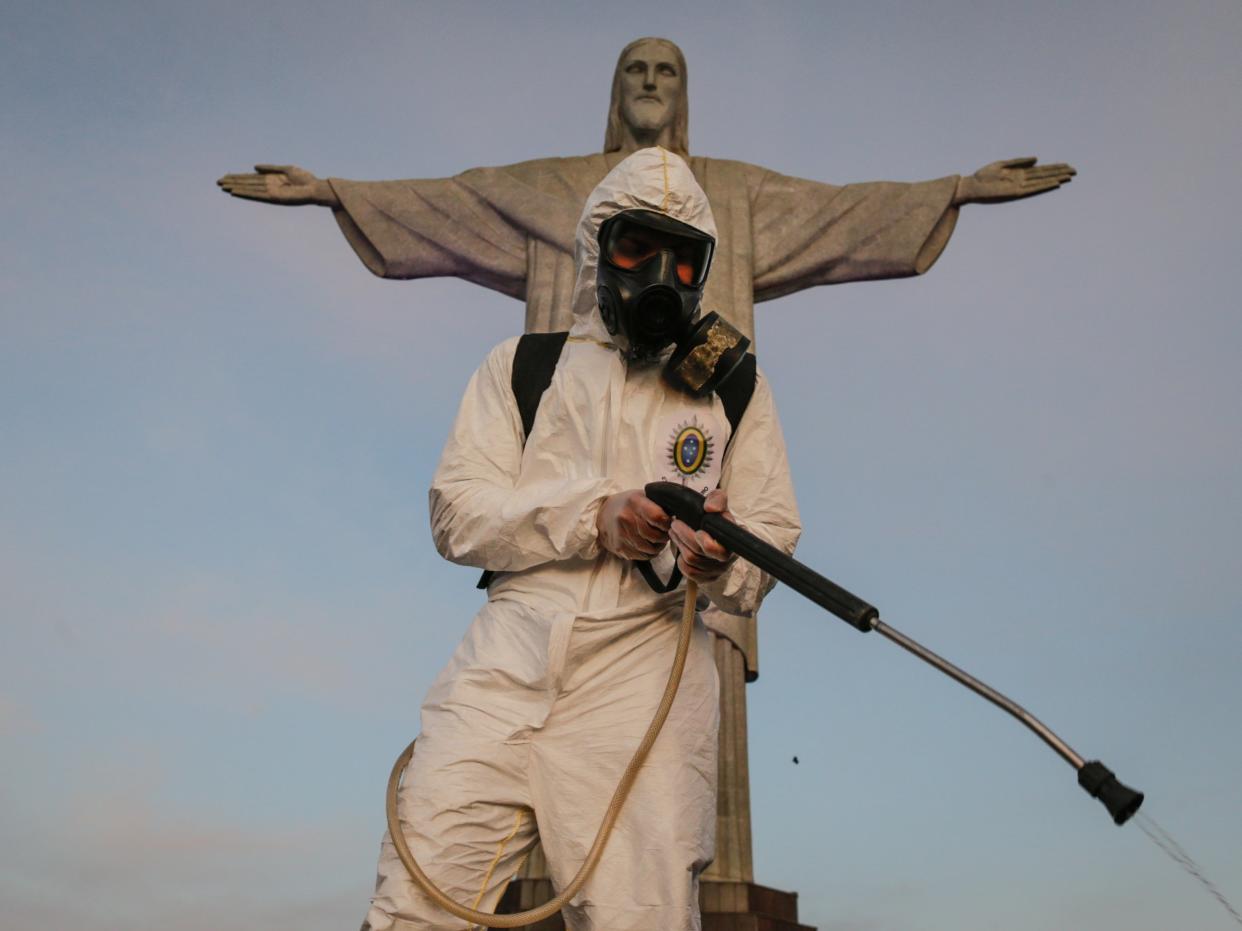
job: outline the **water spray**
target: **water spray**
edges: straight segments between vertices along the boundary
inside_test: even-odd
[[[657,482],[646,485],[644,494],[667,512],[697,530],[704,530],[729,550],[750,562],[862,632],[877,632],[1007,712],[1031,730],[1077,771],[1079,786],[1106,806],[1116,825],[1122,825],[1137,812],[1145,795],[1117,781],[1113,772],[1097,760],[1085,761],[1048,727],[1012,700],[882,621],[878,609],[719,514],[704,511],[704,498],[694,491],[674,483]]]

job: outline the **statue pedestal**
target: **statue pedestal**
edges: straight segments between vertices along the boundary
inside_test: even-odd
[[[799,924],[797,918],[797,893],[783,892],[753,883],[703,880],[700,887],[700,901],[703,931],[816,931],[812,927]],[[508,887],[497,910],[497,914],[509,914],[534,908],[552,898],[551,881],[546,879],[515,879]],[[565,926],[559,914],[529,927],[530,931],[564,931]]]
[[[703,931],[815,931],[815,929],[798,923],[797,908],[797,893],[784,892],[749,882],[733,882],[703,881],[700,888],[700,901]]]

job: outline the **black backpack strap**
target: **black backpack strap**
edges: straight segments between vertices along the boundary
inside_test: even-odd
[[[518,407],[523,429],[523,445],[531,432],[542,396],[550,384],[569,332],[529,333],[521,335],[516,348],[511,375],[511,388]],[[492,570],[484,570],[475,588],[486,589],[497,574]]]
[[[519,340],[513,362],[511,378],[511,387],[517,403],[523,427],[523,443],[532,430],[535,418],[542,396],[550,384],[567,337],[567,332],[524,334]]]
[[[731,428],[730,444],[754,392],[757,376],[756,359],[754,354],[747,352],[735,370],[716,391],[722,403]]]

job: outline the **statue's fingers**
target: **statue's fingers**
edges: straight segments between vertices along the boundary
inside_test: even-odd
[[[1026,178],[1022,183],[1022,187],[1038,187],[1057,186],[1068,183],[1073,179],[1068,175],[1053,175],[1055,176],[1044,177]]]
[[[223,189],[231,193],[242,193],[251,194],[257,196],[270,196],[270,191],[268,187],[262,183],[258,183],[242,181],[222,185]]]
[[[1028,168],[1035,165],[1037,161],[1037,157],[1022,157],[1005,160],[1001,162],[1002,167],[1007,168]]]
[[[1033,196],[1047,192],[1057,190],[1062,186],[1062,182],[1054,180],[1045,180],[1043,181],[1025,184],[1021,186],[1020,198]],[[1067,178],[1064,183],[1069,183]]]
[[[1064,177],[1073,177],[1077,172],[1070,166],[1062,164],[1032,167],[1026,171],[1027,178]]]
[[[1020,183],[1019,187],[1022,191],[1039,190],[1043,190],[1058,187],[1069,183],[1071,179],[1067,176],[1061,176],[1057,177],[1032,179],[1027,179]]]
[[[264,190],[244,189],[225,189],[229,194],[235,197],[259,201],[268,202],[272,200],[271,195]]]
[[[231,191],[248,191],[258,193],[266,192],[268,189],[267,185],[261,181],[240,180],[221,185]]]
[[[272,193],[264,187],[248,186],[233,186],[224,188],[230,195],[251,199],[270,201],[273,197]]]
[[[1076,174],[1076,170],[1070,165],[1066,163],[1047,163],[1037,166],[1030,170],[1036,172]]]
[[[251,173],[239,174],[227,174],[218,180],[217,183],[223,186],[225,184],[239,183],[251,180],[261,180],[261,176]]]

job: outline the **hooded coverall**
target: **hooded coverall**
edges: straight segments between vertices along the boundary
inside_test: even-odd
[[[660,148],[638,151],[610,172],[588,199],[577,232],[574,324],[526,442],[510,382],[516,338],[494,349],[469,383],[429,492],[433,537],[440,553],[452,561],[497,571],[487,600],[421,706],[421,734],[399,797],[399,813],[411,849],[425,872],[451,897],[476,909],[493,910],[529,848],[541,840],[556,888],[564,888],[585,858],[609,800],[662,695],[673,657],[683,590],[657,595],[630,562],[600,549],[595,518],[607,497],[658,479],[681,480],[703,492],[721,484],[737,522],[790,553],[801,531],[780,427],[763,373],[734,437],[717,396],[694,398],[665,386],[658,365],[626,364],[596,310],[599,225],[621,209],[658,210],[714,236],[715,228],[706,197],[682,160]],[[591,879],[563,912],[571,930],[699,929],[698,876],[714,856],[718,683],[707,630],[697,621],[680,691]],[[368,923],[372,931],[459,930],[467,925],[438,908],[412,883],[385,835]],[[752,613],[773,582],[750,563],[736,559],[724,574],[700,589],[727,612]],[[676,440],[687,428],[697,433],[703,454],[677,460]],[[666,578],[675,560],[667,547],[652,564]]]

